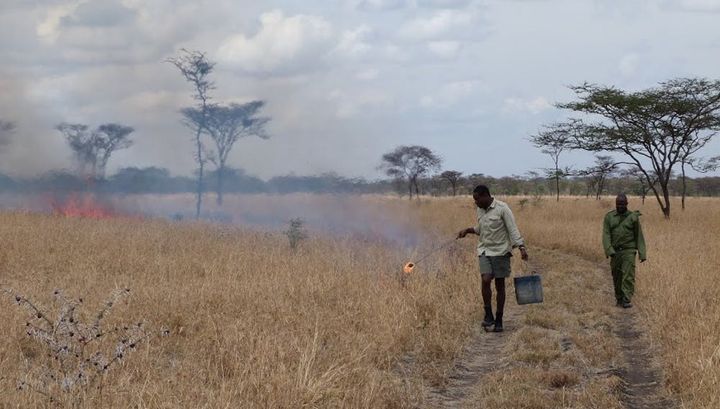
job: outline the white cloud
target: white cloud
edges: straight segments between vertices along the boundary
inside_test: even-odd
[[[503,105],[503,112],[510,113],[515,113],[519,112],[521,113],[528,112],[532,114],[538,114],[553,107],[544,97],[539,96],[534,98],[530,99],[516,97],[506,98]]]
[[[666,3],[670,6],[679,8],[683,10],[689,11],[704,12],[720,12],[720,0],[667,0]]]
[[[634,75],[636,73],[639,63],[639,56],[634,53],[623,56],[618,65],[618,68],[621,74],[626,77]]]
[[[336,117],[343,119],[349,119],[363,114],[365,115],[372,114],[376,109],[386,107],[392,103],[392,97],[384,91],[371,89],[367,90],[356,91],[351,93],[343,90],[336,89],[329,94],[328,99],[334,104]]]
[[[134,20],[135,16],[135,11],[127,7],[119,0],[95,0],[89,1],[85,0],[69,15],[63,17],[61,21],[62,25],[79,25],[89,27],[104,27],[121,25]]]
[[[309,15],[298,15],[286,17],[281,10],[274,10],[260,15],[260,30],[253,36],[249,37],[243,34],[237,34],[229,37],[220,45],[218,52],[218,58],[223,62],[253,73],[267,73],[279,71],[293,71],[304,68],[317,63],[320,58],[329,51],[333,42],[333,29],[330,23],[322,17]]]
[[[405,0],[362,0],[357,3],[356,8],[360,10],[367,11],[382,11],[398,9],[403,7],[407,4]]]
[[[456,10],[442,10],[435,12],[430,18],[417,18],[403,25],[399,31],[399,35],[403,38],[413,40],[433,40],[445,38],[452,32],[465,29],[470,26],[473,20],[472,13]]]
[[[344,31],[340,37],[336,50],[338,53],[351,58],[358,58],[364,56],[370,51],[372,47],[368,41],[373,33],[372,29],[365,24],[354,29]]]
[[[420,106],[429,109],[448,108],[458,104],[463,101],[479,93],[484,92],[484,84],[476,80],[468,80],[466,81],[457,81],[448,83],[442,86],[438,91],[433,94],[422,96],[420,100]]]
[[[437,8],[439,9],[464,8],[473,3],[473,0],[360,0],[355,3],[357,9],[365,11],[381,11],[396,10],[404,8]]]
[[[199,1],[187,4],[174,5],[168,0],[156,0],[152,2],[144,2],[137,0],[77,0],[65,1],[62,5],[32,10],[29,15],[35,14],[38,22],[34,27],[38,39],[45,45],[53,45],[42,50],[41,57],[45,62],[59,61],[63,65],[70,67],[74,64],[105,65],[134,63],[159,60],[176,49],[178,44],[196,35],[205,20],[216,18],[218,11],[210,10]],[[168,10],[172,6],[172,17],[168,17]]]
[[[472,0],[417,0],[417,4],[424,7],[443,8],[463,8],[467,6],[472,3]]]
[[[406,47],[402,47],[395,44],[390,43],[383,46],[381,56],[390,61],[397,62],[407,62],[411,57],[411,53]]]
[[[454,41],[432,41],[427,44],[429,51],[438,57],[444,59],[455,59],[458,55],[460,51],[462,46],[460,42]]]
[[[369,81],[377,79],[380,73],[379,69],[374,68],[370,68],[372,69],[369,69],[357,72],[355,76],[357,79],[365,81]]]
[[[60,28],[62,20],[73,13],[82,3],[82,1],[75,1],[49,8],[45,14],[44,18],[36,25],[36,32],[39,37],[48,43],[52,43],[56,41],[60,33]]]

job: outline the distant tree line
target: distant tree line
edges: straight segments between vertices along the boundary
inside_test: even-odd
[[[222,204],[223,193],[288,193],[297,192],[370,193],[395,193],[410,197],[466,194],[477,184],[487,184],[500,195],[554,195],[559,201],[561,194],[599,198],[605,194],[624,192],[655,199],[664,215],[669,218],[671,213],[671,196],[681,196],[681,208],[685,209],[685,196],[720,196],[719,177],[687,177],[689,169],[702,174],[720,169],[720,157],[705,149],[720,130],[720,81],[700,78],[682,78],[661,82],[657,86],[638,91],[625,91],[615,87],[585,83],[569,87],[575,93],[573,101],[555,104],[569,114],[566,120],[546,125],[529,139],[531,143],[552,159],[552,166],[537,172],[498,178],[478,174],[464,175],[460,172],[442,168],[443,158],[429,148],[419,145],[399,146],[383,155],[377,168],[390,178],[371,181],[358,178],[345,178],[332,173],[310,176],[285,175],[264,181],[228,164],[229,155],[238,140],[249,137],[268,138],[266,127],[271,118],[261,115],[266,102],[259,100],[240,104],[215,102],[212,95],[215,85],[211,78],[215,65],[203,52],[183,50],[177,57],[168,59],[191,87],[194,105],[180,109],[180,116],[192,134],[194,160],[197,165],[193,177],[174,176],[162,168],[125,168],[106,178],[106,166],[114,152],[132,147],[135,128],[117,123],[106,123],[95,128],[79,123],[62,123],[56,126],[73,152],[78,168],[74,173],[53,172],[27,180],[16,180],[0,174],[0,190],[22,191],[83,190],[131,193],[194,193],[196,197],[196,217],[200,216],[204,193],[214,192],[218,205]],[[585,151],[595,154],[595,164],[584,169],[576,169],[563,163],[564,154],[571,151]],[[17,128],[14,122],[0,118],[0,149],[9,144]]]
[[[0,173],[0,192],[65,192],[88,191],[99,193],[143,194],[197,193],[197,177],[172,175],[167,169],[155,167],[128,167],[120,169],[114,174],[90,184],[75,172],[65,171],[54,171],[30,178],[13,178]],[[223,189],[225,193],[294,193],[299,192],[322,193],[390,193],[395,191],[394,181],[370,181],[360,178],[347,178],[331,173],[313,176],[302,176],[290,175],[274,177],[266,181],[254,176],[246,174],[243,170],[229,167],[224,170]],[[217,193],[217,169],[206,173],[205,193]]]
[[[445,171],[436,175],[417,178],[417,191],[414,184],[411,193],[432,196],[469,195],[476,184],[487,184],[494,193],[502,196],[513,195],[536,196],[555,195],[559,187],[560,195],[593,197],[621,192],[639,196],[648,196],[649,189],[644,180],[632,172],[615,172],[603,180],[602,191],[598,191],[597,176],[577,176],[562,178],[558,186],[552,177],[535,172],[519,175],[496,177],[480,174],[463,175],[455,171]],[[196,177],[172,175],[167,169],[155,167],[126,167],[103,179],[89,185],[85,179],[74,172],[54,171],[33,178],[19,179],[0,174],[0,192],[13,192],[92,191],[105,193],[136,194],[196,193]],[[396,194],[405,197],[410,193],[405,180],[391,179],[368,180],[363,178],[349,178],[330,173],[309,176],[287,175],[264,180],[248,174],[241,169],[226,168],[224,178],[224,192],[229,193],[267,193],[271,194],[302,193]],[[688,196],[720,196],[720,177],[686,177],[685,186]],[[680,174],[670,179],[669,190],[671,195],[680,197],[683,190],[683,182]],[[217,175],[212,171],[207,174],[206,192],[216,192]]]

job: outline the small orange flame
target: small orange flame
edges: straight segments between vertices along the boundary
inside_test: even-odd
[[[414,263],[410,262],[409,262],[405,264],[403,268],[404,273],[409,274],[410,274],[413,272],[415,265]]]
[[[77,217],[99,219],[111,218],[117,216],[116,212],[106,204],[100,203],[93,195],[87,194],[83,195],[79,194],[72,194],[63,201],[53,200],[51,204],[54,214],[67,217]]]

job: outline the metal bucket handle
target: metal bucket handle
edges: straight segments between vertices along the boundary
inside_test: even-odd
[[[522,275],[539,275],[539,272],[535,269],[531,268],[531,267],[528,261],[524,260],[522,260],[522,270],[521,268]],[[527,270],[530,270],[530,273],[526,273]]]

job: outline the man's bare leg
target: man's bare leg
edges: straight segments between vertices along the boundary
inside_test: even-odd
[[[485,315],[482,325],[484,327],[489,327],[493,325],[495,321],[492,311],[492,306],[491,302],[492,296],[492,291],[491,287],[492,279],[492,275],[488,274],[484,274],[481,276],[482,280],[482,296],[484,305]]]
[[[505,278],[496,278],[495,280],[497,303],[497,309],[496,311],[494,331],[497,332],[503,332],[503,324],[502,322],[506,295]]]

